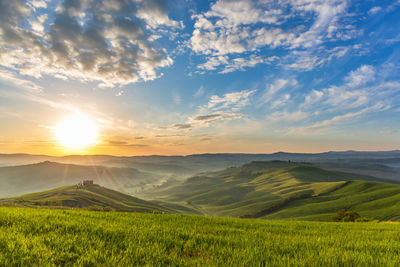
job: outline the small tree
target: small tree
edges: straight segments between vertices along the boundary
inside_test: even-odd
[[[332,217],[332,220],[335,221],[340,222],[338,221],[347,222],[353,222],[360,218],[361,217],[357,212],[343,209],[340,209],[342,210],[338,210]]]

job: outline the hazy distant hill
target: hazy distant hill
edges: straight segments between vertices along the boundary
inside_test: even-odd
[[[378,175],[382,174],[382,177],[390,177],[393,172],[397,173],[396,179],[400,179],[400,150],[394,151],[361,152],[353,151],[337,152],[315,153],[291,153],[281,152],[270,154],[199,154],[184,156],[143,156],[121,157],[106,155],[76,155],[57,157],[42,155],[16,154],[0,154],[0,166],[6,166],[38,163],[44,161],[50,161],[68,164],[91,165],[99,165],[113,167],[117,167],[134,168],[143,171],[181,179],[199,172],[210,171],[214,171],[230,167],[239,166],[254,161],[288,160],[301,162],[302,161],[325,164],[328,163],[340,164],[339,168],[345,165],[348,170],[355,169],[357,173],[360,170],[374,170],[379,169],[379,165],[389,167],[381,173],[375,173]]]
[[[156,212],[175,213],[172,209],[163,207],[159,205],[128,195],[95,184],[93,185],[88,185],[78,189],[77,186],[69,186],[42,192],[25,195],[19,197],[8,199],[0,199],[0,205],[7,206],[40,207],[59,208],[81,208],[93,210],[118,211],[144,212],[149,213]]]
[[[6,197],[46,190],[77,183],[82,180],[87,179],[92,179],[97,183],[116,190],[128,193],[133,193],[147,184],[156,183],[158,179],[149,174],[141,172],[133,168],[121,168],[98,166],[88,166],[69,164],[64,164],[46,161],[41,163],[26,165],[7,167],[0,167],[0,197]]]
[[[193,208],[207,215],[218,216],[236,216],[257,218],[262,217],[285,219],[301,217],[303,219],[329,219],[338,209],[354,209],[371,218],[385,219],[396,218],[400,215],[400,184],[390,184],[391,180],[380,179],[370,176],[333,171],[327,171],[309,163],[301,163],[278,161],[270,162],[253,162],[245,165],[216,172],[210,172],[197,175],[180,184],[167,187],[162,187],[149,193],[153,197]]]

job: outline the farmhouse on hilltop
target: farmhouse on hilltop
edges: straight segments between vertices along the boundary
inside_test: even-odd
[[[84,180],[82,181],[77,184],[77,188],[82,188],[89,185],[93,185],[93,183],[94,185],[93,180]]]

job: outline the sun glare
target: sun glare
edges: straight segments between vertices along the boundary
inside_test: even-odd
[[[55,127],[55,131],[56,137],[59,143],[65,148],[69,150],[81,150],[95,144],[97,142],[98,134],[98,126],[89,118],[83,115],[75,115],[65,119],[61,122]]]

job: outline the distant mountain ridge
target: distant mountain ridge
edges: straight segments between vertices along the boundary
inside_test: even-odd
[[[266,161],[277,160],[320,163],[326,162],[340,164],[337,168],[345,168],[349,171],[357,164],[356,173],[361,170],[370,169],[371,164],[379,164],[384,165],[392,169],[387,171],[397,172],[399,177],[395,178],[400,180],[400,150],[394,150],[392,151],[333,151],[321,153],[296,153],[280,152],[269,154],[224,153],[214,154],[197,154],[182,156],[162,156],[158,155],[148,156],[121,156],[99,155],[74,155],[57,157],[42,155],[16,154],[0,154],[0,166],[12,166],[37,163],[44,161],[49,161],[67,164],[92,165],[98,165],[110,167],[130,168],[134,168],[140,171],[154,174],[164,179],[172,178],[177,179],[183,179],[196,173],[207,171],[215,171],[231,167],[237,167],[253,161]],[[392,175],[384,173],[382,177],[386,178]],[[374,173],[374,175],[379,175],[379,173]],[[363,166],[359,166],[361,162]]]
[[[332,151],[317,153],[292,153],[288,152],[264,153],[215,153],[193,154],[180,156],[176,155],[169,156],[165,155],[133,156],[94,155],[78,155],[56,156],[40,155],[19,153],[17,154],[0,154],[0,164],[4,164],[4,162],[34,161],[30,163],[36,163],[47,160],[56,162],[69,163],[76,161],[89,164],[92,163],[104,162],[115,159],[128,160],[134,160],[138,162],[150,160],[154,162],[161,162],[185,159],[225,158],[234,159],[240,158],[245,159],[252,158],[252,161],[268,159],[285,160],[298,160],[298,158],[310,160],[342,159],[367,158],[375,159],[400,158],[400,150],[382,151],[357,151],[349,150],[347,151]],[[14,165],[21,165],[18,163]]]

